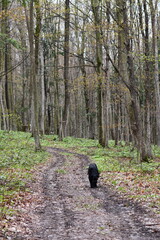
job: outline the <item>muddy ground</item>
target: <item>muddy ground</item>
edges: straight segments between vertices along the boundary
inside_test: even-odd
[[[11,228],[12,234],[4,239],[29,240],[113,240],[160,240],[160,219],[150,211],[146,209],[142,206],[130,200],[126,200],[108,187],[103,185],[103,179],[99,179],[98,184],[98,188],[94,189],[90,189],[87,173],[87,167],[90,161],[87,156],[69,152],[65,150],[54,148],[48,148],[48,150],[52,156],[49,162],[37,174],[36,181],[32,185],[32,198],[28,198],[28,203],[24,209],[23,208],[25,218],[19,220],[19,225],[16,224]]]

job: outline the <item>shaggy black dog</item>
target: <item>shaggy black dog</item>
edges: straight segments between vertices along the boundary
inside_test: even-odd
[[[95,163],[91,163],[89,166],[88,171],[88,175],[90,183],[91,188],[96,188],[97,186],[97,181],[99,177],[99,174],[97,166]]]

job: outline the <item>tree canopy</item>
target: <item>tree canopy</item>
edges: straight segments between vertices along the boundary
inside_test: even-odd
[[[160,29],[159,4],[159,0],[93,0],[89,1],[71,0],[44,0],[20,0],[2,0],[0,6],[0,128],[6,130],[14,130],[31,131],[35,138],[36,150],[40,149],[39,134],[57,134],[62,140],[64,136],[70,136],[97,139],[102,146],[108,146],[108,139],[114,139],[116,144],[123,140],[127,143],[133,143],[138,150],[142,161],[146,161],[153,156],[150,144],[160,145],[160,102],[159,79],[159,52],[160,46],[159,35]]]

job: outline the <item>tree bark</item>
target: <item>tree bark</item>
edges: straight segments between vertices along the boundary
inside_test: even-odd
[[[130,113],[131,125],[133,134],[135,138],[137,147],[140,153],[140,160],[143,161],[148,161],[148,159],[152,157],[151,145],[148,144],[148,138],[147,134],[143,131],[142,116],[141,108],[139,100],[139,96],[138,89],[136,85],[136,78],[134,70],[134,65],[132,53],[132,47],[130,39],[129,30],[128,18],[127,11],[126,2],[123,0],[123,11],[124,23],[125,39],[126,39],[125,43],[127,54],[127,62],[129,78],[129,89],[131,97]]]
[[[31,83],[32,99],[31,113],[32,117],[32,132],[34,137],[35,143],[35,150],[37,151],[41,149],[39,133],[39,123],[38,118],[39,116],[38,111],[38,107],[37,88],[37,82],[36,84],[37,78],[37,59],[35,59],[36,55],[35,49],[37,50],[38,45],[34,50],[34,29],[33,10],[33,4],[34,0],[31,0],[30,5],[30,16],[29,35],[30,53],[30,65],[31,63],[30,79]]]
[[[45,103],[45,72],[44,61],[43,46],[41,46],[40,53],[41,70],[41,126],[40,130],[41,128],[41,133],[44,134],[45,134],[45,106],[46,108]]]
[[[102,38],[103,40],[101,33],[102,22],[101,15],[101,0],[97,1],[98,0],[91,0],[92,9],[94,17],[95,30],[96,40],[96,65],[97,83],[97,114],[98,132],[98,136],[99,142],[104,148],[105,144],[104,130],[103,121],[103,89],[103,84],[102,65]]]
[[[62,117],[62,125],[60,133],[60,139],[63,139],[67,134],[67,126],[69,115],[70,96],[69,89],[69,45],[70,27],[70,7],[69,0],[65,0],[65,28],[64,45],[64,89],[64,107]]]
[[[9,33],[10,32],[8,18],[8,7],[9,3],[8,0],[3,0],[2,3],[2,14],[3,18],[2,27],[2,33],[5,34],[6,37],[4,45],[4,67],[5,76],[4,81],[5,81],[4,88],[5,89],[4,92],[5,99],[4,110],[6,115],[5,120],[6,118],[6,126],[8,130],[12,130],[13,125],[12,124],[12,118],[10,118],[11,114],[13,114],[13,109],[12,102],[13,104],[12,93],[12,87],[11,80],[12,82],[12,77],[11,73],[8,72],[8,70],[11,66],[11,47],[7,40],[10,36]],[[3,15],[4,13],[4,17]]]
[[[155,1],[155,5],[154,5],[152,0],[149,1],[151,13],[152,31],[152,49],[153,53],[152,62],[154,67],[153,71],[154,83],[154,87],[156,108],[156,139],[155,143],[159,146],[160,146],[160,95],[159,76],[159,65],[158,46],[158,31],[157,16],[158,4],[158,0]]]

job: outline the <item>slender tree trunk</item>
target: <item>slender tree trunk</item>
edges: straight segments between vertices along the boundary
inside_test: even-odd
[[[2,119],[0,127],[0,129],[4,129],[5,130],[7,129],[5,116],[5,112],[3,100],[3,84],[2,82],[3,78],[1,75],[0,80],[0,118]],[[0,49],[0,73],[4,71],[4,54],[3,49]],[[2,23],[1,21],[0,25],[0,29],[1,33],[5,33],[3,32],[4,30],[3,21]],[[2,11],[3,7],[2,2],[0,5],[0,11]],[[2,18],[3,20],[3,16],[2,14]]]
[[[96,64],[97,82],[98,87],[97,88],[97,115],[98,131],[98,135],[99,143],[103,146],[105,146],[104,127],[103,124],[103,89],[102,91],[103,85],[102,64],[102,40],[101,29],[102,25],[101,12],[101,0],[97,1],[98,0],[91,0],[92,9],[94,17],[95,28],[96,40]]]
[[[61,123],[60,116],[60,93],[59,78],[60,80],[59,71],[59,54],[60,42],[59,35],[61,24],[61,23],[60,19],[59,19],[56,26],[55,34],[57,37],[57,43],[55,47],[54,48],[55,53],[54,64],[54,72],[55,86],[54,90],[55,89],[54,99],[55,105],[54,122],[54,133],[58,135],[60,134],[60,121]]]
[[[108,0],[106,3],[106,11],[107,25],[106,34],[103,34],[103,44],[105,51],[106,56],[105,57],[105,78],[104,82],[103,101],[103,117],[104,125],[103,129],[104,133],[104,138],[105,146],[108,146],[109,141],[110,137],[110,111],[111,107],[110,100],[111,95],[110,92],[110,60],[108,56],[109,56],[110,46],[110,39],[111,35],[109,30],[110,22],[110,12],[109,14],[111,4]]]
[[[30,5],[30,19],[29,34],[30,52],[30,61],[31,65],[30,76],[31,85],[32,95],[32,104],[31,108],[32,122],[32,131],[35,141],[35,149],[36,151],[41,149],[39,134],[38,110],[38,106],[37,89],[37,82],[36,84],[37,77],[36,72],[37,74],[36,63],[37,65],[37,60],[35,60],[34,40],[34,31],[33,24],[34,26],[33,19],[33,1],[35,0],[31,0]]]
[[[29,130],[29,125],[27,117],[28,102],[28,88],[29,66],[28,68],[29,64],[27,55],[27,44],[26,37],[24,32],[24,28],[25,24],[19,24],[17,25],[20,36],[21,42],[23,49],[21,56],[23,60],[21,69],[22,73],[22,93],[23,91],[22,98],[21,107],[22,111],[21,115],[22,119],[22,125],[20,129],[27,131]]]
[[[145,145],[146,151],[144,151],[142,158],[143,159],[152,158],[151,147],[151,135],[150,118],[151,100],[151,96],[150,91],[152,91],[152,86],[151,67],[150,55],[149,46],[149,19],[146,1],[144,1],[143,5],[144,5],[145,23],[145,29],[144,44],[145,50],[144,48],[145,60],[145,100],[144,104],[145,108],[145,121],[144,119],[145,128],[143,132],[143,133],[145,136],[146,142],[145,140]],[[147,156],[145,156],[146,154],[147,151]]]
[[[108,55],[109,53],[109,49],[106,49],[107,52],[106,57],[106,61],[105,76],[106,80],[105,89],[105,98],[104,105],[105,103],[104,109],[106,108],[104,119],[105,123],[105,144],[108,148],[109,144],[110,134],[110,104],[111,106],[110,101],[110,78],[109,61]]]
[[[64,48],[64,85],[65,89],[64,92],[65,96],[64,103],[64,107],[62,117],[62,125],[60,135],[60,139],[63,139],[67,134],[67,126],[69,115],[70,94],[69,91],[69,44],[70,26],[70,9],[69,0],[65,0],[65,31]]]
[[[12,128],[10,119],[10,115],[12,110],[12,103],[11,99],[12,95],[11,88],[11,83],[9,83],[9,81],[11,82],[11,76],[9,72],[8,74],[8,70],[9,68],[11,63],[10,59],[11,55],[10,49],[10,45],[5,39],[4,48],[4,64],[4,70],[5,74],[4,79],[5,82],[4,87],[4,92],[5,100],[4,107],[6,123],[6,127],[9,131]],[[2,14],[3,18],[2,27],[2,34],[5,34],[9,39],[9,31],[8,14],[8,4],[9,4],[8,0],[3,0],[2,3]],[[3,15],[4,13],[4,17]]]
[[[149,1],[151,13],[152,29],[152,40],[153,58],[154,73],[153,72],[154,82],[155,99],[156,107],[156,141],[155,141],[158,146],[160,146],[160,94],[159,77],[159,64],[158,47],[158,34],[157,14],[158,0],[155,1],[155,5],[154,5],[152,0]]]
[[[45,134],[45,81],[44,83],[45,79],[45,75],[44,71],[45,73],[44,61],[43,46],[41,46],[40,54],[41,68],[41,130],[42,134]]]

